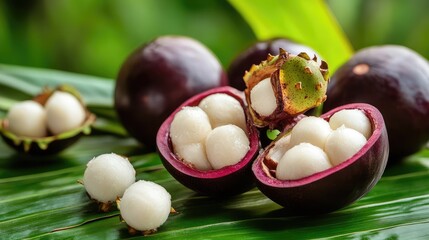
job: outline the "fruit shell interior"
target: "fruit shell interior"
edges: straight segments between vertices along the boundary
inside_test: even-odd
[[[274,201],[286,208],[288,211],[299,214],[316,214],[330,212],[348,205],[365,195],[371,190],[381,177],[387,164],[389,149],[387,133],[383,118],[380,112],[374,107],[367,104],[357,103],[342,106],[334,109],[322,115],[321,118],[328,120],[336,112],[345,109],[359,109],[369,116],[372,125],[373,133],[359,152],[349,159],[338,165],[323,171],[298,180],[279,180],[267,174],[268,168],[263,161],[267,152],[271,145],[255,161],[252,168],[257,180],[257,186],[262,192]]]
[[[259,146],[258,132],[252,124],[243,99],[243,93],[231,87],[227,86],[212,89],[204,92],[189,99],[180,106],[164,121],[159,130],[157,136],[157,145],[160,156],[165,168],[169,171],[171,175],[188,188],[205,195],[232,195],[244,192],[254,186],[253,176],[251,170],[251,164],[258,154]],[[241,104],[245,111],[250,145],[250,149],[243,159],[235,165],[227,166],[217,170],[202,171],[191,167],[178,158],[174,153],[169,133],[170,126],[176,113],[180,111],[185,106],[197,106],[202,99],[216,93],[224,93],[237,99]]]

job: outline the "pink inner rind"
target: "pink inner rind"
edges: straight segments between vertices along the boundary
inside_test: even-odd
[[[242,182],[243,186],[253,186],[251,172],[251,163],[257,155],[259,148],[259,143],[258,132],[252,123],[246,111],[246,118],[250,145],[250,150],[239,163],[216,170],[203,171],[190,167],[177,157],[174,153],[169,134],[170,126],[176,113],[186,106],[197,106],[201,100],[210,95],[217,93],[224,93],[237,99],[243,107],[245,111],[247,109],[244,104],[242,92],[228,86],[209,90],[193,97],[186,101],[180,106],[164,121],[159,130],[157,136],[157,147],[164,165],[169,172],[181,183],[198,192],[209,194],[217,189],[221,193],[225,188],[225,192],[235,191],[231,188],[236,184]],[[240,192],[240,189],[235,190]],[[242,181],[248,181],[245,183]]]
[[[257,185],[264,193],[274,201],[283,206],[302,207],[308,209],[294,209],[302,212],[307,210],[315,212],[322,212],[340,208],[356,200],[367,193],[377,182],[381,178],[387,163],[388,154],[389,150],[388,145],[387,133],[382,115],[375,107],[367,104],[356,103],[339,107],[324,114],[321,117],[327,120],[336,112],[345,109],[359,109],[365,112],[371,120],[373,131],[365,146],[351,158],[336,166],[326,170],[298,180],[293,180],[283,181],[267,175],[263,168],[263,160],[266,154],[261,154],[253,164],[252,169],[257,179]]]

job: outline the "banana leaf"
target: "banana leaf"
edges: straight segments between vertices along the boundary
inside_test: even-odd
[[[79,89],[91,110],[98,115],[96,132],[79,140],[75,145],[55,156],[43,157],[28,156],[17,153],[0,141],[0,239],[134,239],[142,236],[129,234],[125,223],[121,222],[117,208],[107,213],[99,212],[96,205],[87,196],[83,186],[76,182],[82,178],[87,162],[99,154],[113,152],[127,156],[137,171],[137,178],[157,182],[166,188],[172,196],[172,204],[177,213],[171,214],[166,223],[155,233],[144,238],[167,239],[354,239],[429,239],[429,188],[426,183],[429,176],[429,150],[425,149],[388,168],[379,182],[367,195],[347,207],[328,214],[313,216],[299,216],[293,215],[266,197],[256,188],[237,196],[221,198],[213,198],[199,195],[184,187],[168,174],[162,165],[157,152],[148,152],[137,142],[128,136],[117,120],[113,106],[114,80],[57,71],[5,65],[0,65],[0,116],[4,116],[7,110],[14,102],[30,98],[46,85],[52,86],[64,83],[68,83]],[[349,52],[343,52],[341,60],[347,58]],[[255,4],[254,9],[262,6]]]
[[[403,238],[412,239],[429,237],[429,189],[426,182],[429,177],[429,150],[424,150],[387,169],[380,181],[369,194],[347,207],[332,213],[316,216],[294,216],[266,197],[256,188],[237,196],[225,198],[212,198],[199,195],[184,187],[169,175],[162,165],[157,153],[147,152],[134,140],[127,136],[111,134],[109,125],[104,125],[100,133],[84,137],[75,145],[56,156],[40,157],[20,155],[1,142],[0,147],[0,239],[124,239],[136,237],[129,234],[126,226],[120,219],[118,209],[108,213],[99,212],[96,205],[87,196],[83,186],[76,182],[82,178],[86,163],[95,156],[104,153],[113,152],[128,156],[137,172],[137,179],[151,180],[164,186],[172,196],[172,204],[177,213],[171,215],[165,224],[159,228],[157,233],[146,238],[169,239],[185,238],[196,239],[204,238],[217,239],[241,238],[250,239],[258,239],[289,238],[293,239],[312,238],[355,239],[392,239]],[[99,99],[110,97],[105,90],[112,89],[114,82],[80,75],[71,75],[57,71],[36,69],[34,76],[31,68],[21,68],[29,75],[13,75],[14,81],[18,79],[40,87],[46,84],[30,78],[52,74],[57,78],[48,84],[61,83],[61,79],[73,76],[73,82],[82,82],[88,81],[95,82],[83,92],[84,97],[89,96]],[[13,84],[3,80],[1,90],[14,89]],[[10,70],[1,74],[12,74]],[[2,71],[10,66],[2,66]],[[29,90],[23,94],[32,94]]]

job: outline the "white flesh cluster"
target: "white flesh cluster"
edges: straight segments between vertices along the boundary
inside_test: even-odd
[[[277,107],[276,97],[272,86],[270,78],[266,78],[254,86],[250,92],[250,100],[252,109],[257,112],[260,116],[268,116],[274,112]]]
[[[47,121],[48,129],[55,135],[77,128],[84,122],[86,115],[85,109],[76,97],[69,93],[60,91],[55,91],[45,104],[45,108],[47,113]]]
[[[161,186],[152,182],[140,180],[131,185],[125,192],[120,201],[120,213],[125,222],[131,227],[137,230],[142,231],[154,230],[163,224],[167,219],[171,210],[171,195]]]
[[[170,127],[170,136],[173,146],[175,152],[183,161],[200,170],[206,170],[217,169],[237,163],[244,157],[249,149],[249,140],[246,131],[246,121],[244,112],[240,102],[232,97],[225,94],[220,93],[211,95],[203,99],[198,106],[190,107],[184,107],[175,115]]]
[[[34,101],[28,100],[16,104],[11,107],[6,117],[8,121],[8,130],[18,136],[37,138],[45,137],[47,134],[47,126],[46,128],[47,121],[47,117],[46,112],[42,105]]]
[[[91,198],[103,203],[114,202],[116,198],[122,196],[124,192],[129,186],[135,182],[135,170],[129,161],[125,158],[113,153],[110,154],[103,154],[96,157],[89,161],[86,170],[85,169],[83,183],[86,190]]]
[[[279,140],[269,152],[267,157],[278,163],[276,171],[276,178],[283,180],[293,180],[305,177],[327,169],[332,166],[340,164],[355,155],[366,143],[372,132],[371,124],[367,116],[360,110],[353,110],[353,112],[346,110],[342,110],[333,115],[330,120],[334,119],[334,123],[328,122],[320,118],[312,117],[305,118],[299,121],[292,130],[290,134],[284,137],[285,141]],[[338,127],[332,130],[331,126],[335,125],[342,124]],[[364,133],[364,134],[354,129],[355,127]],[[359,111],[361,114],[354,112]]]

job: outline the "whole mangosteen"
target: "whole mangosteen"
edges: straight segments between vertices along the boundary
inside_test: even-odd
[[[116,81],[115,96],[115,107],[120,120],[130,134],[150,149],[155,149],[156,143],[156,133],[162,122],[185,100],[203,91],[228,84],[227,78],[219,61],[211,51],[201,43],[188,37],[180,36],[162,36],[135,50],[127,59],[122,66]]]
[[[230,86],[234,87],[240,90],[244,90],[246,87],[243,78],[245,71],[250,69],[253,64],[257,65],[262,61],[267,59],[268,54],[274,55],[278,55],[280,53],[279,49],[281,48],[288,52],[292,54],[297,55],[302,52],[306,52],[309,56],[314,57],[312,56],[317,55],[315,50],[314,50],[309,47],[289,39],[283,38],[273,38],[271,39],[259,41],[253,44],[246,49],[242,52],[237,55],[231,63],[228,69],[228,75]]]
[[[426,59],[414,51],[403,46],[387,45],[369,47],[361,50],[335,72],[328,87],[327,94],[328,98],[324,104],[324,111],[328,111],[336,107],[349,103],[368,103],[378,108],[383,115],[389,136],[390,152],[390,159],[396,160],[418,151],[429,139],[429,65]]]

